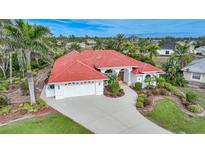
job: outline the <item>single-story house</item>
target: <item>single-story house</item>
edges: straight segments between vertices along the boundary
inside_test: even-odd
[[[145,88],[146,84],[144,81],[147,77],[159,76],[163,71],[156,67],[146,63],[138,61],[116,51],[112,50],[86,50],[81,52],[73,51],[57,59],[54,64],[48,83],[46,87],[46,97],[54,97],[57,99],[61,99],[66,97],[70,97],[90,95],[103,95],[104,88],[105,84],[108,79],[106,74],[113,73],[117,74],[119,79],[123,82],[129,85],[133,84],[137,82],[141,82]],[[152,84],[156,84],[155,80]]]
[[[70,42],[66,44],[66,48],[67,46],[68,48],[72,46],[73,44],[77,44],[78,45],[82,48],[85,48],[86,46],[85,42],[79,42],[81,43],[77,42]]]
[[[205,58],[203,58],[201,59],[195,60],[193,61],[185,67],[182,70],[185,78],[191,85],[195,85],[200,86],[205,84]]]
[[[201,46],[197,48],[195,48],[194,52],[197,54],[204,55],[205,57],[205,46]]]
[[[158,51],[159,55],[162,56],[169,56],[173,53],[174,53],[175,46],[178,44],[175,42],[169,42],[167,43],[163,43],[165,44],[160,45],[160,49]]]

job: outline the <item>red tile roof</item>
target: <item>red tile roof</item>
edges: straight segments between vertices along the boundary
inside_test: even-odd
[[[154,66],[146,63],[142,63],[144,64],[139,67],[140,68],[133,69],[132,73],[137,74],[147,72],[164,72],[159,68]]]
[[[73,81],[90,80],[106,80],[107,76],[100,72],[95,69],[98,68],[120,67],[133,67],[135,68],[132,72],[136,74],[148,71],[157,71],[161,72],[162,70],[149,64],[144,63],[131,58],[113,50],[86,50],[80,53],[76,51],[73,51],[57,59],[54,64],[49,81],[49,83],[58,82],[69,82]]]

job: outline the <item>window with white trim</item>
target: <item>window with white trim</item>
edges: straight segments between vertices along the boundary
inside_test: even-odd
[[[200,80],[201,78],[201,73],[192,73],[192,79],[196,80]]]

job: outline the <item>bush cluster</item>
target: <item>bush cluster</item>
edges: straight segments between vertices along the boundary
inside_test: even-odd
[[[187,105],[189,106],[187,107],[189,111],[196,113],[200,112],[201,110],[201,109],[200,105],[196,104],[189,104],[191,105]]]
[[[139,108],[144,108],[142,107],[149,105],[151,103],[151,99],[150,101],[145,94],[141,93],[142,94],[139,94],[137,99],[136,102],[136,107]]]
[[[0,108],[1,108],[8,105],[9,102],[7,97],[3,95],[0,95]]]
[[[0,79],[0,92],[3,92],[7,90],[9,86],[9,84],[8,80]]]
[[[21,109],[21,110],[25,111],[27,113],[36,112],[47,107],[47,105],[44,100],[43,100],[39,98],[38,100],[37,98],[36,105],[33,106],[29,103],[31,102],[26,102],[22,103],[21,107],[20,105]]]
[[[194,93],[190,91],[191,92],[187,92],[186,95],[186,100],[191,103],[194,104],[196,103],[197,99],[197,95]]]
[[[136,82],[134,85],[134,89],[139,90],[143,89],[142,88],[142,83],[140,82]]]

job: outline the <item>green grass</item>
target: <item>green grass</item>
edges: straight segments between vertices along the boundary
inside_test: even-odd
[[[42,117],[38,117],[24,120],[13,123],[3,126],[0,127],[0,134],[88,134],[92,133],[92,132],[78,124],[72,120],[66,117],[61,114],[57,113],[53,113]]]
[[[157,102],[157,104],[156,108],[152,111],[145,113],[146,118],[147,117],[154,122],[163,127],[173,132],[178,133],[196,133],[194,134],[201,133],[205,133],[205,117],[190,117],[185,113],[181,111],[179,106],[173,101],[168,99],[162,99]]]
[[[169,57],[170,56],[156,56],[158,57],[154,57],[153,60],[155,62],[156,66],[161,67],[162,67],[163,64],[166,63]]]
[[[181,87],[178,87],[179,89],[185,93],[190,92],[190,91],[196,94],[197,96],[198,102],[204,109],[205,107],[205,90],[203,89],[196,88],[192,87],[183,87],[185,88]]]

